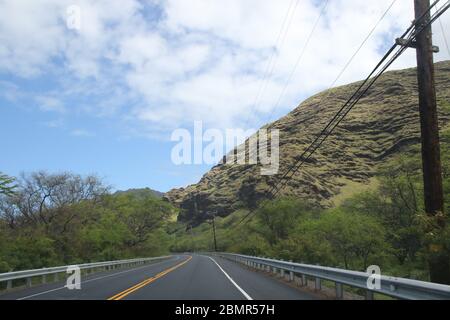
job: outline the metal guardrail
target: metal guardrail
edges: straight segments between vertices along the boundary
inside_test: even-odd
[[[214,253],[214,255],[239,263],[243,264],[251,268],[272,272],[286,278],[289,282],[297,281],[302,286],[308,286],[308,278],[313,278],[315,282],[315,290],[321,290],[322,280],[330,281],[335,283],[336,298],[341,300],[344,296],[344,285],[352,287],[366,290],[366,299],[373,299],[375,293],[401,299],[410,300],[450,300],[450,286],[408,279],[384,276],[381,275],[380,282],[381,285],[379,289],[369,290],[367,285],[370,275],[366,273],[326,267],[308,265],[270,259],[235,254],[223,253]]]
[[[20,271],[4,273],[0,274],[0,283],[7,282],[6,288],[7,290],[13,288],[13,280],[26,279],[26,287],[32,287],[32,279],[36,277],[42,277],[42,283],[47,283],[47,276],[54,275],[54,280],[55,282],[59,280],[59,274],[64,273],[71,267],[76,266],[82,270],[90,271],[94,272],[96,270],[102,271],[120,268],[137,266],[152,262],[158,262],[169,258],[172,256],[163,256],[165,257],[145,258],[100,262],[66,266]]]

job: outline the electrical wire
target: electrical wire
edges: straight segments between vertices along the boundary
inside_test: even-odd
[[[300,0],[291,0],[291,1],[278,34],[275,44],[275,49],[272,53],[268,63],[262,80],[258,91],[253,104],[251,111],[248,115],[246,120],[245,127],[249,124],[251,115],[258,109],[261,96],[267,86],[268,79],[270,79],[277,65],[278,59],[274,59],[277,55],[277,50],[283,47],[285,41],[291,25],[294,16]]]
[[[318,26],[322,18],[325,13],[329,3],[329,0],[326,0],[320,11],[319,15],[316,20],[311,31],[308,36],[306,41],[302,48],[294,66],[289,75],[287,79],[279,96],[275,105],[272,109],[272,112],[269,118],[271,118],[274,112],[279,106],[282,100],[285,95],[288,88],[305,54],[309,45]]]
[[[439,24],[441,29],[442,35],[444,41],[445,47],[446,45],[447,52],[450,58],[450,47],[447,39],[447,35],[443,25],[442,20],[443,19],[439,18]]]
[[[438,10],[435,14],[431,16],[430,20],[421,25],[425,17],[440,0],[436,0],[422,16],[415,20],[402,36],[401,38],[407,38],[403,45],[395,44],[392,46],[381,60],[366,79],[329,122],[318,136],[303,153],[300,158],[295,164],[291,166],[276,185],[270,189],[269,193],[274,197],[287,185],[287,178],[292,177],[314,154],[360,100],[388,68],[412,45],[417,36],[438,19],[444,13],[450,8],[450,0]],[[240,225],[256,212],[251,210],[238,225]],[[399,46],[401,47],[394,53],[395,49]]]
[[[387,69],[408,47],[422,31],[438,18],[433,16],[431,20],[414,33],[409,34],[413,28],[409,28],[405,34],[401,37],[409,36],[406,45],[401,46],[399,50],[377,74],[374,78],[370,79],[376,71],[388,58],[398,45],[396,44],[390,49],[377,66],[361,85],[358,89],[344,105],[327,125],[312,144],[307,149],[300,158],[299,165],[295,165],[288,170],[287,174],[284,175],[282,179],[284,179],[290,175],[292,176],[304,163],[308,161],[315,152],[331,134],[334,130],[336,128],[370,88]],[[275,197],[281,189],[279,187],[275,187],[269,193],[276,192],[274,195]],[[292,168],[296,168],[292,174]],[[369,83],[365,89],[364,86]],[[419,19],[423,20],[424,16]]]

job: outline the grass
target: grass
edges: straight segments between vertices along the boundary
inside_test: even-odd
[[[340,189],[340,193],[335,196],[331,201],[335,206],[339,206],[346,200],[350,198],[354,195],[366,191],[375,190],[379,185],[378,178],[374,177],[370,179],[368,183],[360,183],[345,179],[339,178],[337,183],[342,183],[346,185]]]

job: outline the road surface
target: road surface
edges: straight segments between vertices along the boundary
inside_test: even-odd
[[[262,273],[251,271],[236,263],[220,258],[213,258],[197,255],[179,255],[158,263],[125,270],[117,270],[110,272],[97,273],[83,278],[81,284],[81,290],[69,290],[61,283],[48,284],[0,295],[0,300],[91,300],[312,300],[318,298],[313,295],[283,283]]]

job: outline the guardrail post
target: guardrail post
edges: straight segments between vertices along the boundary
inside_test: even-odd
[[[315,289],[316,291],[320,291],[321,289],[321,280],[320,278],[316,278],[315,281]]]
[[[8,280],[7,283],[7,290],[12,289],[12,280]]]
[[[27,278],[26,279],[27,286],[28,288],[32,286],[32,281],[31,277],[29,277]]]
[[[304,286],[308,286],[308,283],[306,275],[302,274],[301,279],[301,285]]]
[[[42,275],[42,284],[46,284],[47,281],[46,276],[47,275]]]
[[[343,285],[339,283],[336,283],[335,285],[336,295],[336,299],[343,299]]]
[[[284,269],[280,269],[280,273],[282,279],[283,277],[284,279],[285,273]]]
[[[367,290],[366,293],[366,300],[374,300],[374,293],[371,291]]]
[[[294,281],[294,272],[292,271],[290,271],[289,277],[289,281],[292,282]]]

